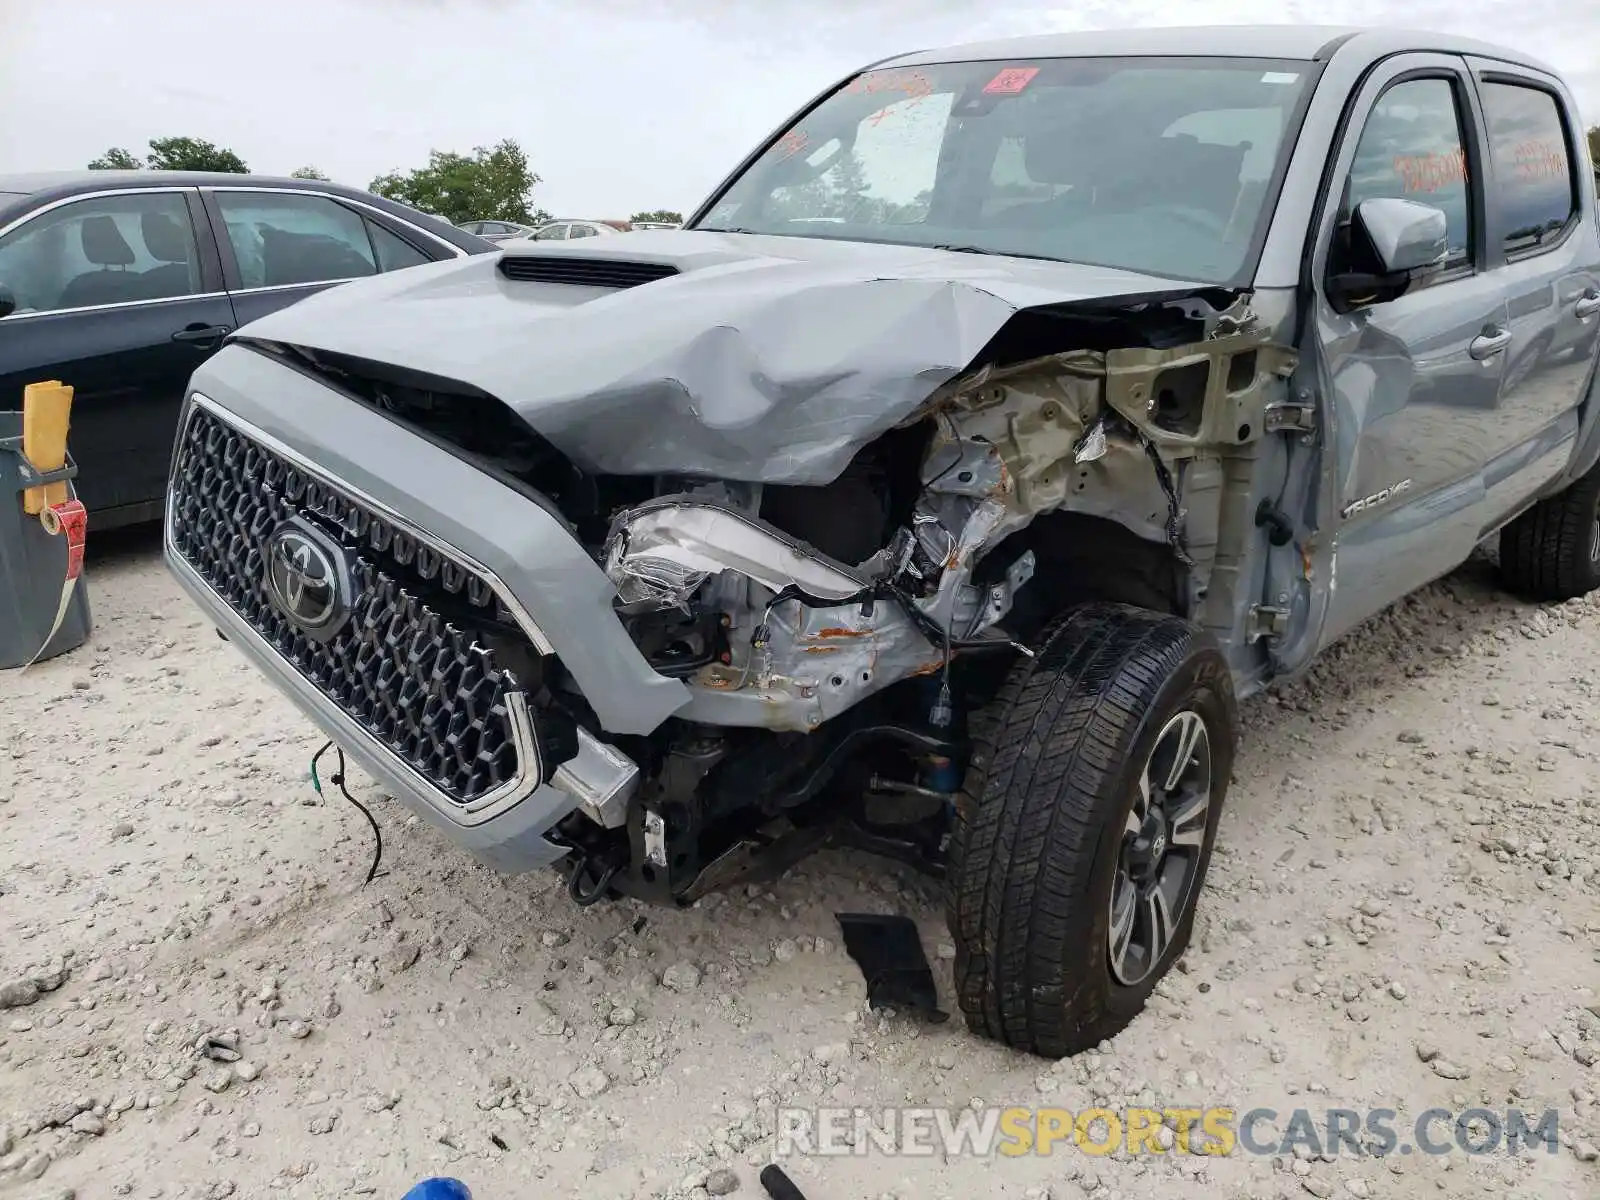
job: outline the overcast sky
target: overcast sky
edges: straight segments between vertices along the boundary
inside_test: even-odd
[[[0,171],[77,168],[112,145],[142,153],[151,136],[195,135],[235,149],[255,172],[281,174],[311,163],[342,182],[364,187],[380,172],[423,164],[431,148],[462,150],[508,137],[520,141],[542,181],[535,202],[561,215],[622,216],[646,207],[690,210],[752,144],[821,86],[872,59],[901,51],[1015,33],[1131,25],[1270,21],[1421,25],[1511,43],[1566,70],[1590,121],[1600,120],[1600,3],[1580,0],[1088,0],[1068,8],[1061,0],[501,0],[280,0],[250,5],[207,0],[0,0]]]

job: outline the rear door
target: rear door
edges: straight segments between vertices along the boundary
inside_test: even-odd
[[[1511,335],[1501,393],[1501,460],[1492,466],[1487,482],[1492,508],[1490,518],[1497,523],[1512,516],[1564,467],[1579,426],[1579,410],[1600,339],[1600,241],[1594,234],[1583,128],[1572,119],[1574,108],[1557,81],[1545,75],[1497,62],[1471,59],[1488,134],[1490,169],[1487,189],[1490,263],[1507,297]]]
[[[1313,264],[1319,282],[1339,272],[1352,211],[1365,198],[1394,197],[1435,206],[1446,214],[1448,250],[1447,267],[1401,296],[1340,312],[1322,283],[1313,297],[1314,329],[1335,434],[1337,586],[1324,623],[1323,646],[1384,606],[1461,563],[1477,543],[1485,516],[1484,474],[1507,438],[1499,393],[1511,336],[1502,282],[1489,267],[1482,172],[1482,120],[1463,58],[1410,53],[1388,60],[1370,74],[1353,100],[1337,158]]]
[[[393,217],[341,197],[314,191],[242,187],[202,188],[203,201],[217,231],[223,274],[240,327],[329,286],[381,273],[460,256],[465,253],[447,245]]]
[[[179,408],[190,376],[234,325],[233,311],[224,290],[217,252],[195,188],[169,187],[110,191],[57,200],[0,229],[0,282],[17,296],[17,311],[0,321],[0,408],[19,408],[26,384],[58,378],[76,389],[69,448],[79,467],[78,492],[97,526],[159,517]]]

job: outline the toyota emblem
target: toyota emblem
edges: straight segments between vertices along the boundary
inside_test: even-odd
[[[280,528],[269,538],[266,548],[266,586],[273,603],[286,618],[306,634],[327,636],[338,623],[343,614],[340,564],[333,549],[304,529],[292,524]]]

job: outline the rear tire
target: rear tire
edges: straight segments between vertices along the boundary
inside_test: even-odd
[[[973,757],[958,805],[947,876],[947,916],[955,944],[958,998],[971,1030],[1015,1047],[1055,1059],[1082,1051],[1118,1033],[1141,1011],[1155,985],[1186,949],[1233,763],[1238,715],[1229,667],[1212,638],[1179,618],[1123,605],[1093,604],[1072,611],[1047,630],[1036,658],[1020,660],[994,701],[972,719]]]
[[[1502,584],[1508,591],[1531,600],[1562,601],[1585,595],[1600,587],[1600,466],[1596,466],[1561,492],[1536,504],[1502,529],[1499,542],[1499,567]]]

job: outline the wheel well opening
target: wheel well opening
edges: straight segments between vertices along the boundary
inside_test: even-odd
[[[987,554],[978,567],[977,578],[984,582],[998,581],[1017,558],[1031,549],[1035,558],[1034,576],[1027,586],[1019,589],[1006,625],[1016,637],[1027,639],[1066,609],[1097,601],[1128,604],[1176,616],[1186,616],[1184,569],[1170,545],[1148,540],[1112,519],[1070,511],[1058,511],[1041,515]]]

